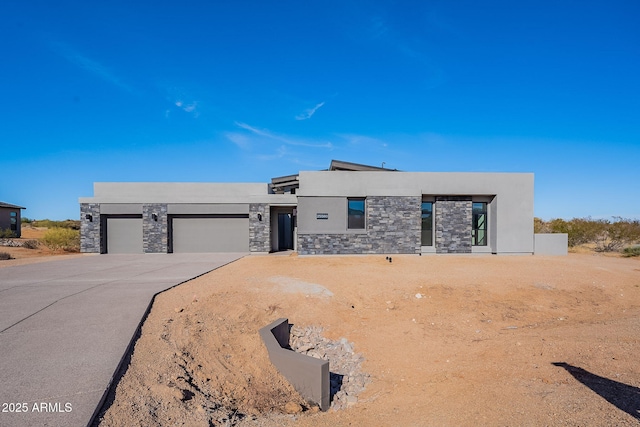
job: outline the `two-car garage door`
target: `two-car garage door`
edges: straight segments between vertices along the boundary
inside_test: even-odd
[[[249,252],[249,222],[248,215],[243,214],[237,215],[188,215],[172,216],[168,217],[169,225],[168,235],[169,241],[169,251],[176,253],[236,252]],[[124,253],[143,253],[143,221],[141,217],[112,216],[106,218],[106,251],[111,254]]]
[[[248,215],[213,215],[211,216],[176,216],[171,219],[172,249],[174,253],[228,252],[249,252],[249,222]]]

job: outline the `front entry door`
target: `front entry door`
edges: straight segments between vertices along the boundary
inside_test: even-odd
[[[292,213],[278,213],[278,250],[280,251],[293,249],[293,228]]]

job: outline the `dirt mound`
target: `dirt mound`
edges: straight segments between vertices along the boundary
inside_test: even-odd
[[[248,257],[159,295],[143,328],[129,366],[101,423],[106,426],[143,425],[292,425],[301,426],[388,425],[639,425],[640,370],[636,361],[640,350],[640,260],[572,254],[566,257],[434,256],[430,257],[394,256],[392,265],[381,256],[351,257]],[[353,343],[353,351],[364,356],[362,367],[371,380],[354,404],[336,412],[284,414],[287,408],[304,408],[305,403],[272,366],[257,330],[282,316],[299,326],[318,325],[328,339]]]

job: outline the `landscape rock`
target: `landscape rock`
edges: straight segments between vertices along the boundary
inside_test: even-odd
[[[354,405],[358,401],[357,397],[371,380],[369,375],[361,371],[361,365],[364,360],[363,355],[354,353],[354,344],[343,337],[337,341],[330,340],[322,336],[322,328],[317,326],[310,326],[303,328],[294,325],[290,332],[290,348],[299,353],[330,361],[330,381],[331,409],[338,410]]]

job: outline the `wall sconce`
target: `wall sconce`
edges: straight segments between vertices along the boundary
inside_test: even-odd
[[[156,213],[152,213],[152,215],[151,215],[153,220],[156,222],[158,221],[158,215]]]
[[[92,222],[93,220],[93,216],[90,214],[86,214],[85,217],[89,222]]]
[[[263,217],[262,219],[262,214],[260,213],[258,213],[257,218],[258,216],[258,221],[262,221]]]

